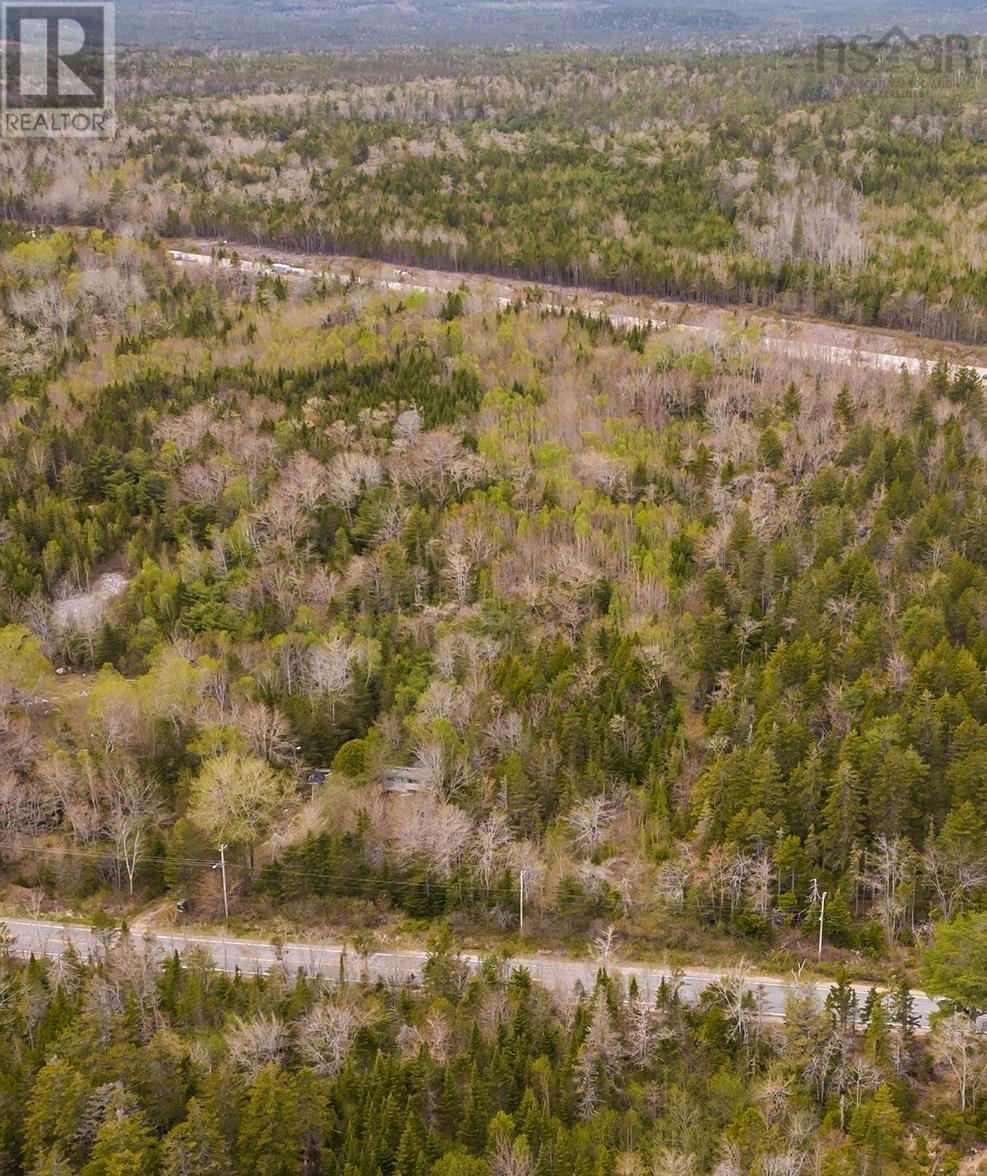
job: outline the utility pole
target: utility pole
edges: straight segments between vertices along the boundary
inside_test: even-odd
[[[525,871],[522,869],[519,874],[520,891],[519,902],[519,934],[523,935],[524,925],[524,908],[525,886]]]
[[[824,922],[826,898],[828,892],[823,891],[821,897],[821,901],[819,925],[819,932],[817,960],[821,960],[823,944]]]
[[[219,845],[220,862],[212,866],[212,870],[221,869],[224,907],[224,918],[227,923],[229,918],[227,880],[225,862],[225,854],[226,844]]]

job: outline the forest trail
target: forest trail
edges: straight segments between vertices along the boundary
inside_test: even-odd
[[[521,302],[530,308],[551,313],[579,313],[605,319],[624,330],[675,330],[698,335],[713,346],[730,345],[746,328],[755,327],[759,347],[795,362],[855,367],[921,375],[940,359],[947,358],[953,370],[968,366],[987,381],[987,349],[936,341],[898,331],[870,329],[805,318],[784,318],[775,312],[745,307],[719,307],[618,294],[589,287],[576,287],[501,278],[473,272],[455,272],[414,267],[409,269],[357,257],[279,253],[276,258],[262,247],[236,246],[220,241],[200,240],[189,243],[172,242],[167,252],[178,265],[237,268],[244,272],[297,279],[327,277],[344,281],[350,280],[400,294],[445,294],[465,288],[469,293],[493,299],[500,309]],[[216,254],[224,250],[236,255],[237,260]]]

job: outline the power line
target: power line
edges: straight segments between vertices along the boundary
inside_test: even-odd
[[[417,881],[399,878],[386,878],[376,881],[363,875],[343,874],[328,868],[322,869],[306,867],[299,863],[286,862],[282,859],[276,859],[267,865],[276,866],[281,873],[286,873],[296,878],[304,878],[316,881],[337,881],[351,887],[378,893],[394,887],[414,888],[465,885],[460,881],[438,878],[428,878]],[[119,863],[119,855],[112,850],[100,850],[26,844],[17,844],[8,840],[5,844],[25,853],[41,856],[50,854],[60,856]],[[154,855],[140,857],[140,864],[155,864],[209,868],[216,864],[212,858],[191,858]]]
[[[266,866],[276,868],[287,881],[334,884],[341,892],[327,894],[323,897],[351,897],[351,893],[373,895],[385,895],[392,891],[418,892],[442,889],[461,893],[468,889],[475,898],[498,898],[515,902],[516,890],[497,886],[489,888],[463,878],[424,878],[417,880],[399,877],[375,878],[336,871],[328,867],[318,868],[276,858]],[[52,855],[98,861],[118,865],[121,859],[114,851],[14,843],[8,840],[5,844],[37,856]],[[214,859],[149,855],[140,859],[140,863],[198,868],[203,872],[216,866]],[[682,902],[681,912],[688,910],[720,919],[727,915],[732,916],[727,904],[718,905],[693,898]],[[248,867],[238,866],[239,871],[246,871]],[[526,884],[524,899],[529,898]],[[254,875],[249,876],[256,881],[260,880]]]
[[[375,878],[366,874],[343,873],[328,866],[306,866],[300,862],[277,858],[260,869],[272,868],[287,882],[325,883],[340,889],[334,893],[332,889],[322,897],[352,897],[353,893],[379,896],[393,891],[416,892],[443,889],[461,893],[469,889],[473,898],[496,898],[516,902],[517,889],[500,886],[487,887],[465,878],[455,877],[425,877],[417,880],[399,877]],[[120,866],[120,855],[113,850],[62,846],[45,846],[8,839],[1,844],[23,853],[39,856],[49,855],[95,861]],[[677,913],[683,913],[687,910],[719,920],[732,917],[746,907],[738,902],[733,909],[729,903],[717,904],[694,896],[682,901]],[[139,858],[139,865],[168,865],[205,871],[218,866],[214,858],[203,858],[148,855]],[[526,880],[522,885],[522,902],[530,896]],[[247,873],[250,880],[263,882],[262,875]],[[250,870],[246,865],[236,865],[235,869],[244,874]],[[795,914],[807,915],[814,908],[810,907]]]

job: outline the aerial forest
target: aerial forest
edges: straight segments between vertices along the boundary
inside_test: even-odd
[[[883,74],[834,80],[799,53],[656,59],[450,52],[424,56],[123,57],[120,135],[106,143],[0,143],[0,916],[84,920],[101,936],[98,955],[22,960],[0,933],[0,1172],[92,1176],[271,1173],[341,1176],[853,1176],[955,1172],[987,1140],[987,1037],[976,1028],[987,1003],[987,426],[983,381],[985,119],[980,76],[960,69],[931,78],[891,62]],[[277,969],[252,978],[158,951],[131,924],[150,917],[273,940],[312,935],[349,945],[349,984]],[[786,318],[887,332],[923,359],[919,370],[886,370],[768,348],[764,332]],[[543,282],[668,302],[668,320],[649,328],[547,304]],[[296,261],[324,253],[453,272],[444,291],[271,263],[282,252]],[[540,950],[593,960],[596,984],[548,993],[510,960]],[[375,983],[364,965],[380,947],[427,943],[428,961],[416,984]],[[784,1018],[769,1022],[738,978],[752,969],[792,978]],[[649,992],[610,973],[613,959],[666,961],[671,980]],[[676,324],[676,301],[719,305],[717,330]],[[683,1000],[674,976],[687,963],[711,969],[699,1003]],[[920,988],[943,1003],[928,1032],[919,1032],[910,994]],[[833,979],[825,1008],[804,990],[810,974]],[[180,264],[174,248],[198,250],[205,264]],[[525,296],[496,297],[508,277]]]

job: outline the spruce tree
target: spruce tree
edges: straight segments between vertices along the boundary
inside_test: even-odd
[[[267,1176],[297,1176],[303,1148],[305,1125],[301,1112],[295,1080],[276,1064],[270,1063],[261,1069],[253,1083],[241,1120],[236,1155],[238,1170],[243,1176],[254,1176],[261,1171]]]
[[[844,1032],[854,1028],[858,1001],[857,995],[848,977],[846,970],[841,968],[837,978],[837,982],[830,990],[826,998],[826,1008],[831,1012],[835,1024]]]
[[[233,1170],[225,1138],[220,1130],[218,1118],[214,1112],[194,1097],[188,1103],[187,1118],[164,1137],[161,1148],[162,1176],[190,1176],[194,1173],[204,1176],[232,1176]]]

